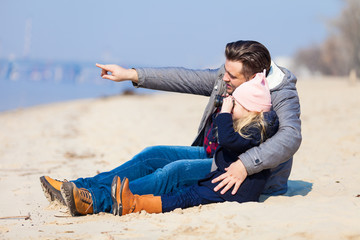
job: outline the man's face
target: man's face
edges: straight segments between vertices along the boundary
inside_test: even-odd
[[[243,64],[241,62],[226,60],[225,65],[225,73],[223,77],[223,80],[226,84],[226,90],[228,94],[232,94],[235,89],[243,83],[247,81],[246,80],[245,76],[241,73],[242,71]]]

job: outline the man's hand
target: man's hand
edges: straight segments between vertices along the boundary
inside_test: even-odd
[[[102,78],[111,80],[117,82],[119,82],[127,80],[131,80],[133,82],[137,83],[138,81],[138,77],[137,73],[135,69],[126,69],[120,66],[113,64],[106,65],[100,64],[97,63],[96,66],[102,69],[101,76]]]
[[[228,168],[225,168],[225,173],[216,178],[212,180],[212,183],[215,183],[221,181],[214,189],[215,192],[222,188],[221,194],[225,194],[230,188],[234,186],[232,193],[234,196],[238,190],[240,186],[243,182],[247,176],[247,172],[245,167],[239,158],[237,161],[232,163]]]

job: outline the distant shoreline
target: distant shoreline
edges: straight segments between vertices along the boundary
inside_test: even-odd
[[[140,88],[135,90],[131,83],[127,82],[121,83],[108,82],[102,85],[91,83],[64,83],[44,82],[22,81],[17,81],[17,82],[5,80],[0,80],[0,113],[3,112],[45,104],[74,100],[94,98],[99,98],[119,95],[148,94],[158,92],[156,91]]]

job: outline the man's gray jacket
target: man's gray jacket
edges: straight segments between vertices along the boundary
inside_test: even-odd
[[[264,190],[263,194],[281,194],[287,192],[287,182],[292,166],[293,156],[298,149],[302,140],[301,133],[300,108],[299,100],[296,88],[296,78],[291,72],[284,68],[280,68],[272,63],[270,72],[267,78],[271,92],[272,104],[279,118],[280,123],[278,132],[272,137],[268,139],[257,147],[252,148],[239,156],[249,175],[262,171],[264,169],[271,169],[271,175]],[[204,141],[204,136],[210,126],[210,117],[215,110],[214,103],[215,96],[226,92],[225,84],[222,78],[225,71],[223,66],[218,69],[197,70],[193,70],[182,68],[136,68],[139,79],[137,86],[145,88],[167,91],[194,94],[198,95],[211,96],[206,107],[198,130],[198,134],[193,142],[192,146],[202,146]],[[217,167],[213,164],[212,170]]]

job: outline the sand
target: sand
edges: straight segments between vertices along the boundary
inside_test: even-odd
[[[290,177],[288,194],[262,199],[261,203],[220,203],[186,209],[163,214],[148,214],[144,212],[118,217],[108,213],[103,213],[81,217],[71,217],[65,207],[49,203],[43,194],[39,181],[39,176],[48,175],[54,178],[71,180],[80,177],[92,176],[100,172],[109,170],[123,163],[147,146],[156,145],[189,145],[195,136],[202,112],[207,102],[205,97],[180,94],[169,94],[122,96],[58,103],[0,113],[0,239],[7,239],[360,239],[360,89],[360,83],[351,84],[343,79],[299,79],[298,88],[301,101],[303,142],[295,156],[293,170]]]

